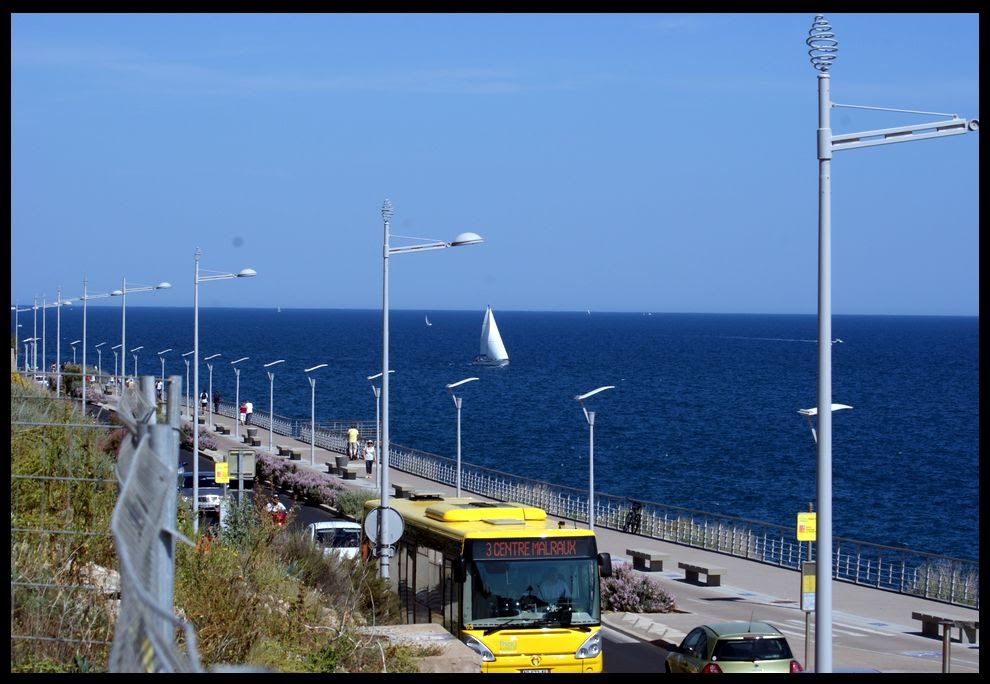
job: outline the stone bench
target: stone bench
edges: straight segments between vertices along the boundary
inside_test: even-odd
[[[393,483],[392,486],[394,489],[396,498],[408,498],[417,491],[412,486],[400,483]]]
[[[295,449],[289,449],[288,451],[289,459],[293,461],[300,461],[302,456],[301,450]]]
[[[714,566],[707,566],[691,561],[680,561],[677,566],[685,571],[685,579],[690,582],[700,583],[699,575],[706,575],[705,585],[709,586],[721,586],[721,576],[728,573],[725,568]]]
[[[348,468],[341,471],[341,477],[346,480],[355,480],[357,477],[357,471],[353,469]]]
[[[956,617],[933,615],[914,611],[911,618],[922,622],[922,634],[928,636],[941,637],[939,627],[944,624],[950,629],[954,627],[959,628],[959,639],[962,643],[964,634],[968,643],[977,643],[979,624],[979,620],[969,620]]]
[[[230,435],[230,428],[219,424],[215,424],[215,431],[220,434],[226,435]]]
[[[292,449],[288,446],[282,445],[276,445],[277,450],[279,456],[287,457],[291,456]]]
[[[244,441],[251,446],[257,447],[261,447],[261,439],[257,437],[249,437]]]
[[[669,559],[669,554],[649,549],[638,548],[636,549],[626,549],[626,554],[633,558],[633,565],[634,569],[645,571],[662,571],[664,562]]]

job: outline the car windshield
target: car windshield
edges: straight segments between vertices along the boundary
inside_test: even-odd
[[[791,659],[792,655],[788,644],[785,639],[772,637],[757,638],[723,639],[718,641],[713,654],[713,659],[723,661],[743,661]]]
[[[327,528],[316,531],[316,541],[323,546],[328,546],[336,548],[358,548],[360,545],[360,530],[349,528]]]

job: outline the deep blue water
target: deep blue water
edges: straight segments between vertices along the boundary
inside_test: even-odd
[[[796,410],[817,405],[817,316],[517,312],[494,311],[511,361],[505,368],[483,368],[469,365],[478,348],[483,311],[392,311],[390,319],[390,438],[393,443],[448,456],[456,454],[456,411],[445,384],[476,375],[481,380],[460,387],[463,461],[525,476],[587,489],[589,430],[575,396],[604,385],[616,386],[586,403],[594,412],[595,491],[792,526],[815,496],[816,448],[807,423]],[[833,345],[833,401],[855,407],[833,414],[833,535],[971,559],[979,559],[979,319],[970,317],[833,316],[833,334],[844,341]],[[367,377],[381,370],[381,312],[372,310],[200,309],[200,360],[216,352],[212,385],[233,403],[236,376],[228,363],[243,356],[239,398],[252,400],[256,411],[268,412],[270,384],[263,365],[275,360],[274,413],[309,420],[311,391],[303,368],[329,363],[316,373],[316,420],[375,420],[375,398]],[[186,375],[181,353],[193,350],[192,308],[127,307],[127,347],[145,346],[138,358],[140,374],[160,375],[159,350],[166,349],[166,375]],[[112,346],[120,343],[120,307],[89,306],[87,328],[88,364],[98,363],[93,346],[103,340],[103,372],[113,372]],[[68,342],[81,337],[81,307],[62,311],[62,360],[73,358]],[[55,357],[55,316],[47,318],[48,359]],[[21,314],[22,331],[33,327],[32,314]],[[204,362],[199,383],[206,388],[209,373]]]

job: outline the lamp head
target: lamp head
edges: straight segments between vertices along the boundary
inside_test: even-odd
[[[451,246],[460,246],[480,243],[483,242],[483,238],[476,233],[468,231],[469,232],[463,232],[457,235],[451,243]]]
[[[237,273],[237,278],[246,277],[252,277],[256,275],[256,271],[250,268],[245,268]]]

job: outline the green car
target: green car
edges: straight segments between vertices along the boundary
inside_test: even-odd
[[[668,655],[665,664],[665,672],[724,673],[796,673],[804,671],[801,665],[794,657],[784,635],[775,627],[765,622],[737,621],[702,625],[692,629]]]

